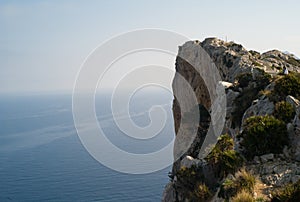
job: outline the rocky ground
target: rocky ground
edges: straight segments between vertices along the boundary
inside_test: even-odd
[[[186,79],[192,88],[198,103],[210,112],[214,101],[214,94],[205,86],[209,85],[213,78],[203,78],[204,75],[208,75],[206,67],[211,65],[210,62],[202,62],[207,53],[211,59],[211,63],[214,63],[220,74],[221,83],[225,89],[226,97],[226,110],[225,125],[221,134],[227,133],[234,139],[234,150],[239,153],[243,154],[243,149],[240,144],[243,139],[237,137],[242,134],[246,120],[250,117],[255,116],[274,115],[275,107],[278,98],[274,94],[274,86],[278,80],[288,74],[300,72],[300,61],[296,59],[293,55],[283,53],[277,50],[273,50],[262,54],[255,51],[248,51],[242,45],[231,42],[227,42],[214,38],[207,38],[203,42],[195,41],[190,41],[179,47],[179,51],[176,63],[176,72]],[[162,201],[198,201],[188,197],[185,190],[179,182],[179,174],[181,174],[183,168],[192,168],[201,173],[202,177],[202,182],[208,185],[213,195],[202,201],[224,201],[224,199],[218,196],[221,185],[228,176],[215,176],[214,169],[205,158],[202,158],[200,149],[207,134],[210,123],[210,117],[200,121],[197,134],[191,145],[183,155],[177,156],[183,148],[181,143],[189,140],[189,129],[193,126],[182,122],[183,110],[187,111],[192,109],[193,106],[189,106],[188,102],[178,100],[188,96],[186,93],[186,89],[179,85],[179,76],[176,74],[173,83],[173,89],[176,97],[173,104],[173,110],[175,127],[175,131],[177,135],[174,151],[174,158],[179,160],[174,162],[169,184],[165,188]],[[284,96],[284,101],[290,104],[293,108],[295,112],[292,119],[286,122],[287,132],[289,143],[281,152],[258,155],[250,159],[245,158],[243,167],[257,177],[257,182],[254,189],[253,198],[262,198],[266,201],[271,200],[272,196],[272,191],[289,183],[296,183],[300,178],[300,103],[298,95],[289,95]],[[203,72],[203,76],[198,74],[197,71]],[[246,79],[241,79],[242,74]]]

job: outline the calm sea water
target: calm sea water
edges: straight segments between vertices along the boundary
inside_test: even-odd
[[[13,96],[0,96],[0,201],[129,201],[160,201],[164,186],[168,181],[168,174],[170,167],[154,173],[141,175],[123,174],[107,168],[92,158],[83,147],[76,133],[72,116],[71,95],[53,95]],[[120,148],[135,153],[143,153],[159,149],[170,142],[174,137],[171,109],[172,95],[165,93],[139,94],[132,101],[130,107],[131,113],[135,114],[134,121],[141,126],[146,125],[150,122],[147,111],[151,105],[162,105],[166,110],[168,117],[166,126],[158,136],[142,143],[126,136],[117,128],[111,116],[109,96],[99,95],[96,100],[97,115],[99,122],[104,124],[106,133],[111,141]]]

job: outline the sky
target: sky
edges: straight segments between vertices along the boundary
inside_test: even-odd
[[[78,72],[85,59],[97,46],[113,36],[133,30],[147,28],[154,28],[174,31],[190,38],[202,40],[207,37],[216,37],[231,40],[241,44],[248,49],[252,49],[262,52],[273,49],[291,52],[300,57],[300,28],[299,24],[300,14],[300,1],[294,0],[281,1],[275,0],[267,0],[237,1],[233,0],[223,1],[212,0],[208,1],[196,0],[168,0],[164,1],[154,0],[149,1],[143,0],[134,0],[124,1],[120,0],[80,1],[68,1],[64,0],[40,1],[30,0],[26,1],[0,0],[0,93],[60,92],[71,92]]]

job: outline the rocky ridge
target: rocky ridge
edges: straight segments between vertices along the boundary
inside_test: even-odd
[[[225,179],[234,173],[227,173],[223,176],[218,174],[215,167],[209,163],[209,160],[200,158],[199,150],[206,136],[211,120],[209,115],[202,116],[203,112],[210,113],[213,101],[209,91],[206,86],[210,78],[203,78],[197,72],[207,63],[201,63],[193,62],[204,56],[199,49],[203,49],[208,54],[218,70],[226,93],[226,111],[225,124],[222,134],[228,134],[234,141],[234,151],[243,154],[244,149],[242,144],[243,138],[239,138],[241,135],[248,118],[255,116],[263,116],[268,115],[273,116],[277,108],[279,101],[284,101],[292,106],[294,110],[293,118],[285,122],[289,141],[282,151],[274,153],[266,153],[262,155],[256,155],[251,160],[243,156],[244,162],[243,167],[248,171],[254,174],[265,188],[263,192],[253,193],[256,198],[258,194],[267,201],[272,199],[272,191],[278,187],[282,187],[287,184],[295,182],[300,179],[300,103],[298,94],[288,94],[279,98],[274,89],[277,81],[289,74],[300,73],[300,61],[293,56],[276,50],[269,51],[261,54],[255,51],[247,51],[242,45],[231,42],[226,42],[216,38],[207,38],[203,42],[195,41],[186,42],[183,46],[179,47],[179,52],[176,61],[176,72],[183,77],[191,86],[196,96],[201,114],[201,119],[198,126],[198,132],[193,142],[186,152],[175,161],[170,176],[171,180],[164,190],[162,201],[224,201],[225,199],[219,196],[220,188]],[[175,128],[177,142],[189,140],[189,128],[192,126],[187,122],[182,122],[183,115],[181,106],[175,96],[173,104],[173,111]],[[188,186],[193,186],[196,184],[183,184],[185,177],[190,181],[195,179],[194,173],[200,173],[201,183],[207,185],[211,193],[211,196],[201,200],[196,199],[186,194]],[[184,95],[185,88],[178,88],[178,75],[174,75],[173,88],[174,92]],[[174,150],[174,157],[176,158],[177,149],[183,149],[175,143]],[[192,177],[186,173],[187,169],[193,169]],[[194,106],[183,106],[192,111]],[[188,62],[181,58],[188,58]],[[200,198],[199,193],[195,195]],[[199,186],[198,182],[194,182]]]

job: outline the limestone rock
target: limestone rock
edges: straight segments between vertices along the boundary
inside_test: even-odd
[[[288,95],[286,98],[286,102],[290,103],[294,108],[296,111],[298,109],[300,105],[300,101],[293,97],[294,96]]]
[[[258,116],[267,115],[271,115],[274,111],[274,106],[273,102],[272,102],[267,98],[263,99],[261,99],[257,100],[252,103],[252,107],[251,105],[245,112],[242,119],[242,123],[244,123],[246,119],[252,116]]]
[[[287,160],[282,160],[278,158],[274,158],[273,161],[268,161],[264,163],[256,165],[250,165],[248,168],[253,172],[258,174],[263,183],[277,187],[280,187],[295,181],[295,178],[299,179],[300,177],[300,163],[285,161]]]
[[[175,191],[173,182],[169,182],[165,187],[162,197],[162,202],[165,202],[176,201],[176,191]]]
[[[231,42],[225,42],[221,40],[214,38],[208,38],[201,43],[201,46],[206,50],[217,66],[220,72],[222,77],[224,81],[234,82],[235,78],[237,75],[243,73],[241,72],[249,71],[251,64],[250,60],[249,59],[250,55],[248,52],[242,45]]]
[[[300,117],[299,119],[300,111],[300,101],[292,96],[290,96],[290,95],[286,97],[286,101],[291,104],[294,108],[296,112],[295,119],[294,117],[293,124],[289,123],[287,126],[289,136],[292,147],[293,159],[297,161],[300,161]]]
[[[233,111],[233,103],[236,98],[237,98],[240,93],[232,90],[230,89],[229,89],[226,94],[227,98],[227,109],[226,114],[229,119],[229,116],[231,116],[231,114]]]
[[[229,88],[233,86],[233,83],[228,82],[224,81],[220,81],[222,82],[218,82],[226,89]]]
[[[286,146],[284,146],[283,151],[283,159],[290,159],[291,155],[291,153],[290,149]]]
[[[191,168],[193,166],[197,166],[199,164],[200,160],[196,159],[192,158],[194,157],[189,156],[185,156],[181,161],[181,167]]]
[[[264,163],[265,163],[274,159],[274,154],[270,153],[271,154],[267,154],[260,156],[260,160]]]
[[[259,164],[260,162],[260,158],[257,156],[255,156],[253,160],[254,165],[255,164]]]

